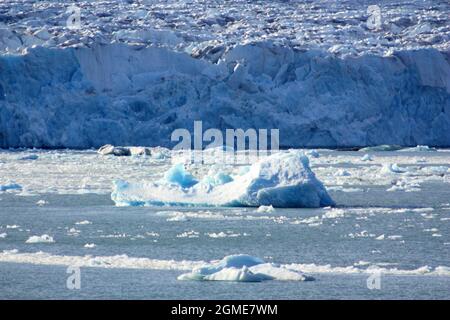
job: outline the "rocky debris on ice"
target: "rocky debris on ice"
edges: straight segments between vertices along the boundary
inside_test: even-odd
[[[242,175],[234,176],[232,181],[226,181],[222,184],[214,185],[197,180],[193,176],[186,172],[182,165],[176,165],[166,173],[164,179],[152,182],[130,183],[123,181],[115,181],[111,197],[117,206],[167,205],[228,206],[248,206],[257,207],[261,206],[286,207],[321,207],[334,205],[333,201],[322,184],[311,170],[309,166],[309,160],[303,153],[293,151],[284,153],[280,152],[264,158],[253,164],[248,172]]]
[[[298,271],[292,270],[273,263],[266,263],[261,259],[251,256],[243,254],[226,256],[220,261],[193,269],[192,272],[180,275],[177,280],[217,281],[259,282],[267,280],[304,281],[313,280],[315,279]]]

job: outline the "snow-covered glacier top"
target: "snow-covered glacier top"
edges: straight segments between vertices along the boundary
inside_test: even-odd
[[[88,46],[92,44],[120,42],[164,46],[175,50],[184,51],[196,57],[206,57],[215,61],[228,49],[234,45],[268,40],[299,49],[321,49],[340,55],[358,55],[365,53],[386,54],[393,50],[425,48],[448,49],[450,44],[450,4],[448,0],[409,1],[405,0],[377,1],[379,12],[373,11],[374,1],[357,1],[353,0],[339,1],[322,0],[316,1],[294,1],[190,0],[179,1],[165,0],[95,0],[74,1],[66,0],[1,0],[0,5],[0,52],[20,52],[34,45],[54,47]],[[74,5],[80,9],[80,29],[68,29],[67,21],[73,13],[69,8]],[[379,25],[369,24],[374,14],[379,14]]]

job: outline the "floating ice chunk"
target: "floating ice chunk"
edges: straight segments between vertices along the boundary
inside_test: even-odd
[[[24,156],[19,158],[18,160],[36,160],[38,159],[38,155],[34,154],[29,154],[31,155]]]
[[[334,202],[328,194],[325,188],[310,169],[308,158],[301,153],[291,152],[287,153],[278,153],[262,159],[251,166],[250,170],[244,175],[235,177],[233,181],[217,186],[206,185],[202,183],[194,183],[195,179],[185,171],[183,165],[178,165],[165,174],[165,180],[154,183],[131,184],[123,181],[115,181],[111,198],[119,206],[154,205],[167,205],[228,206],[252,206],[271,205],[275,207],[321,207],[334,205]]]
[[[205,265],[205,266],[193,269],[193,271],[179,276],[177,280],[195,280],[199,281],[203,280],[216,281],[230,281],[253,282],[258,282],[268,280],[293,280],[298,281],[313,280],[313,278],[305,275],[298,271],[291,270],[287,268],[274,264],[266,263],[262,260],[258,258],[243,254],[237,255],[230,255],[215,263]]]
[[[9,250],[3,250],[3,254],[6,255],[15,254],[19,252],[19,250],[17,249],[13,249]]]
[[[358,150],[361,152],[373,152],[390,151],[396,151],[402,149],[402,147],[397,145],[380,145],[378,146],[366,147]]]
[[[430,146],[419,145],[418,146],[410,148],[401,149],[400,151],[403,152],[434,152],[438,150],[434,148],[432,148],[428,147]]]
[[[88,243],[84,245],[84,248],[94,248],[97,246],[93,243]]]
[[[261,207],[260,205],[256,211],[259,213],[267,213],[274,212],[275,210],[272,205],[266,206],[262,205]]]
[[[413,182],[400,180],[398,181],[396,181],[394,185],[393,185],[385,191],[392,192],[399,191],[412,192],[416,192],[421,191],[420,186],[421,185]]]
[[[337,170],[334,174],[334,176],[351,176],[351,173],[349,171],[342,169]]]
[[[361,161],[373,161],[373,157],[371,155],[367,154],[365,154],[361,159]]]
[[[181,212],[174,212],[171,217],[167,218],[166,222],[167,221],[171,221],[184,222],[189,220],[185,214]]]
[[[193,230],[189,231],[187,231],[180,234],[176,235],[177,238],[198,238],[199,236],[199,232],[197,232]]]
[[[32,236],[28,238],[25,243],[31,244],[38,243],[53,243],[55,242],[53,238],[53,237],[50,236],[46,234],[44,234],[40,236]]]
[[[47,201],[40,199],[42,200],[37,201],[36,204],[36,205],[41,206],[47,205],[49,203]]]
[[[385,239],[385,235],[383,234],[375,238],[375,240],[384,240]]]
[[[0,238],[6,238],[7,234],[8,233],[0,233]]]
[[[224,238],[229,237],[233,238],[241,236],[241,234],[237,233],[234,233],[231,231],[224,232],[222,231],[218,233],[205,233],[211,238]],[[244,233],[243,235],[246,236],[249,234]]]
[[[143,147],[122,147],[110,145],[109,144],[103,146],[98,149],[98,153],[104,155],[124,156],[145,155],[151,155],[151,152],[149,148]]]
[[[22,186],[16,183],[8,183],[10,184],[0,185],[0,191],[17,190],[21,190],[22,188]]]
[[[79,221],[74,224],[79,225],[86,225],[91,224],[93,223],[87,220],[81,220],[83,221]]]
[[[13,224],[15,225],[7,225],[6,228],[9,229],[17,229],[21,226],[17,225]]]
[[[393,173],[404,173],[408,171],[406,168],[402,168],[398,166],[399,165],[395,163],[393,164],[388,164],[384,165],[383,170],[384,172]]]

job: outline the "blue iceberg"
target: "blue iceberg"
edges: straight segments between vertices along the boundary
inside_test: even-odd
[[[262,159],[252,165],[247,173],[232,178],[222,173],[216,174],[211,177],[205,177],[199,182],[184,170],[183,166],[179,165],[169,170],[164,179],[155,182],[129,183],[121,180],[115,181],[111,197],[117,206],[171,205],[190,206],[242,206],[249,207],[270,206],[284,208],[296,208],[305,207],[309,208],[322,207],[334,205],[333,201],[322,184],[309,167],[309,160],[303,153],[295,152],[278,153]]]

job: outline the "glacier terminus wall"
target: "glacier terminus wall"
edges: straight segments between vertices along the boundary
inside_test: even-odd
[[[357,57],[338,57],[322,50],[300,50],[267,42],[233,46],[215,62],[164,48],[124,44],[109,44],[78,48],[32,48],[22,55],[0,55],[0,147],[89,148],[109,143],[119,145],[171,146],[170,137],[172,131],[178,128],[192,129],[195,120],[202,120],[204,128],[217,128],[223,130],[230,128],[279,128],[281,147],[350,147],[382,144],[450,146],[450,53],[433,49],[405,50],[382,56],[368,54]]]

